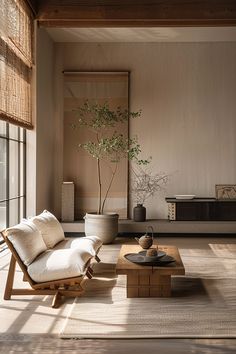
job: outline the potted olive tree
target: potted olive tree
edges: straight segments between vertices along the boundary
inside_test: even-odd
[[[77,111],[78,115],[78,123],[73,126],[87,129],[93,133],[91,139],[84,143],[79,143],[79,147],[85,150],[94,160],[97,166],[97,175],[98,201],[97,210],[93,213],[86,213],[85,218],[85,232],[86,236],[92,235],[96,235],[102,239],[103,243],[112,243],[118,232],[118,214],[114,213],[106,213],[105,209],[108,196],[118,170],[119,162],[123,159],[128,159],[133,161],[139,165],[146,165],[150,161],[140,159],[141,148],[136,137],[132,138],[127,137],[117,131],[117,126],[124,123],[131,119],[140,117],[141,112],[129,112],[128,110],[118,107],[113,111],[107,103],[102,104],[86,101],[83,105],[79,107]],[[111,165],[111,174],[110,179],[106,186],[103,177],[101,163],[102,159]]]

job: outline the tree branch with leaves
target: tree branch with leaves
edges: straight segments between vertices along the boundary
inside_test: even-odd
[[[131,119],[137,118],[141,116],[141,111],[135,112],[131,112],[118,106],[115,110],[111,109],[107,103],[101,104],[87,101],[75,111],[77,112],[78,118],[77,124],[73,124],[73,128],[85,128],[93,133],[93,138],[85,143],[79,143],[78,147],[83,149],[93,158],[97,160],[98,188],[98,201],[97,214],[103,214],[108,196],[118,170],[118,164],[123,159],[133,160],[139,166],[149,164],[149,159],[140,159],[139,157],[141,150],[137,137],[131,138],[125,136],[117,131],[117,125],[127,122]],[[105,188],[104,196],[102,196],[103,180],[102,176],[101,163],[102,159],[106,161],[110,164],[115,166],[113,169],[111,168],[112,173],[108,184]]]

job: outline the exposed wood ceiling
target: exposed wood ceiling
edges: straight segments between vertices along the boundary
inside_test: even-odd
[[[32,0],[36,5],[36,18],[41,26],[52,27],[132,27],[191,26],[236,26],[236,0],[138,0],[36,0]]]

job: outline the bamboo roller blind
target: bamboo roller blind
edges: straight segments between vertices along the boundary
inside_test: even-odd
[[[33,62],[32,53],[33,23],[33,17],[30,10],[24,0],[0,0],[0,119],[4,120],[22,127],[28,128],[32,128],[31,95],[31,85],[32,63]]]

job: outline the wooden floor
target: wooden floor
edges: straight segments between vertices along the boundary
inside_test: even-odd
[[[50,353],[107,354],[117,354],[134,352],[138,354],[146,353],[151,354],[155,353],[166,354],[178,353],[185,354],[197,353],[210,354],[219,354],[236,353],[236,339],[159,339],[103,340],[62,340],[57,337],[64,323],[68,312],[72,306],[73,300],[69,299],[59,310],[50,308],[51,296],[44,297],[40,296],[28,297],[16,297],[9,301],[3,301],[3,293],[7,272],[9,260],[9,254],[7,250],[3,250],[0,255],[0,353]],[[217,243],[235,243],[236,239],[232,237],[208,236],[204,237],[160,237],[160,243],[170,245],[172,244],[185,249],[198,248],[203,250],[209,248],[208,244]],[[122,243],[135,243],[134,239],[121,237],[116,240],[114,244],[103,246],[108,247],[120,248]],[[22,276],[20,270],[17,271],[17,284],[20,285]]]
[[[197,340],[171,339],[133,340],[64,340],[52,337],[47,335],[43,336],[31,335],[24,336],[18,335],[0,339],[0,352],[4,354],[11,353],[57,353],[94,354],[127,354],[131,353],[142,354],[147,353],[154,354],[199,354],[235,354],[235,350],[236,348],[234,340]]]

